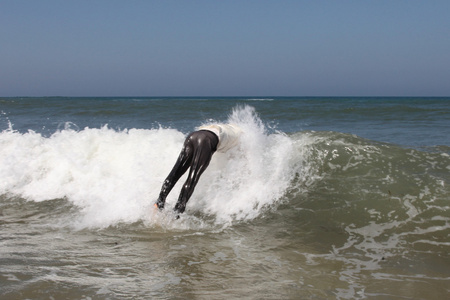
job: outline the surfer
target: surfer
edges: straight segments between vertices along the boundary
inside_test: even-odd
[[[180,154],[172,170],[164,181],[158,199],[154,205],[161,210],[164,208],[166,198],[176,183],[185,172],[190,168],[188,177],[182,188],[177,202],[174,209],[176,213],[184,213],[186,205],[193,193],[196,185],[201,175],[207,168],[215,151],[225,152],[237,145],[242,131],[237,125],[231,124],[215,124],[198,127],[198,130],[193,132],[188,135],[185,141]]]

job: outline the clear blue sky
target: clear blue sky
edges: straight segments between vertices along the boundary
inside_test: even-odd
[[[221,1],[122,1],[0,0],[0,96],[251,96],[450,96],[450,0],[310,1],[257,0]]]

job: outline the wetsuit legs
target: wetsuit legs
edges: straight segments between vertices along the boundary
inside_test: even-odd
[[[175,207],[175,211],[182,214],[185,210],[186,205],[188,201],[192,195],[201,175],[206,169],[210,162],[215,149],[211,149],[211,144],[202,140],[198,141],[198,140],[193,143],[197,143],[192,159],[191,166],[188,177],[182,188],[177,202]]]
[[[186,204],[192,195],[201,175],[207,168],[211,160],[213,154],[216,150],[218,142],[218,138],[213,132],[202,130],[191,133],[187,138],[183,146],[183,148],[172,170],[164,182],[157,203],[157,205],[161,210],[164,206],[166,198],[176,183],[187,170],[190,167],[189,175],[181,190],[175,209],[176,212],[181,213],[185,211]]]
[[[174,186],[180,178],[188,169],[192,160],[193,149],[185,142],[181,152],[173,168],[164,182],[160,192],[159,197],[156,203],[159,209],[163,209],[165,205],[166,198]]]

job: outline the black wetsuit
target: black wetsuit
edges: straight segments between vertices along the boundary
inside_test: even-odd
[[[164,182],[156,204],[159,209],[163,209],[167,196],[181,176],[190,168],[188,177],[182,188],[177,202],[174,209],[178,213],[183,213],[187,203],[194,191],[196,185],[201,175],[207,168],[211,160],[213,154],[216,150],[219,142],[217,135],[210,131],[206,130],[200,130],[190,133],[185,141],[180,154],[172,170]]]

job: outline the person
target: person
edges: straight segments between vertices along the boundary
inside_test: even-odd
[[[178,200],[174,208],[175,212],[179,214],[183,213],[186,209],[186,205],[192,195],[201,175],[205,171],[209,164],[213,154],[217,151],[222,152],[226,152],[238,144],[242,131],[237,125],[231,124],[213,124],[199,127],[197,131],[190,133],[187,137],[177,160],[173,168],[163,183],[158,199],[154,205],[161,210],[164,209],[166,198],[174,186],[183,174],[190,168],[188,176],[186,181],[182,187]]]

